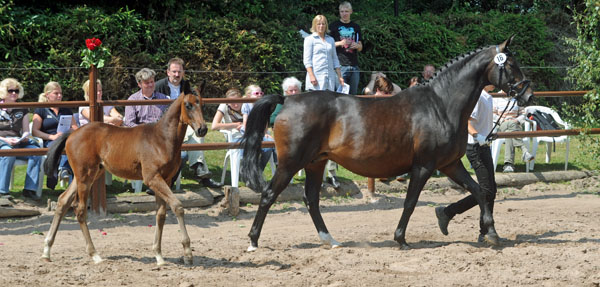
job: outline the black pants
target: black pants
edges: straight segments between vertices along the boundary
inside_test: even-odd
[[[489,209],[493,213],[494,200],[495,200],[497,189],[495,178],[495,170],[491,154],[491,150],[489,146],[481,146],[478,144],[468,144],[467,146],[466,155],[474,170],[479,184],[481,188],[485,193]],[[461,214],[478,204],[474,196],[472,194],[452,204],[443,211],[451,218],[457,214]],[[486,234],[487,230],[483,228],[483,223],[480,216],[480,234]]]

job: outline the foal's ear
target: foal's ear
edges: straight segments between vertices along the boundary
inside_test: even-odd
[[[195,88],[197,96],[202,97],[202,93],[204,90],[206,82],[206,80],[204,80],[200,83],[199,88],[197,85]]]
[[[501,44],[499,46],[500,50],[503,51],[510,46],[511,43],[516,34],[512,34],[510,37]]]

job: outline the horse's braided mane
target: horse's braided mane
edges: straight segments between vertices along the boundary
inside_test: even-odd
[[[473,55],[477,54],[485,49],[491,47],[489,46],[485,47],[481,47],[471,51],[458,56],[450,60],[436,71],[433,77],[421,84],[425,85],[430,83],[443,72],[452,66],[456,63],[468,58]]]

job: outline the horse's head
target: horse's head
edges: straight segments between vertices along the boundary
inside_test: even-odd
[[[531,102],[533,95],[533,90],[530,86],[530,81],[526,79],[515,59],[513,53],[509,50],[509,46],[514,36],[513,34],[509,39],[491,49],[493,56],[487,68],[487,78],[490,83],[506,92],[510,96],[516,98],[520,106],[524,106]]]
[[[197,136],[202,137],[206,135],[207,131],[207,126],[204,120],[203,115],[202,109],[203,103],[200,91],[201,90],[197,90],[198,95],[190,94],[184,95],[181,104],[181,116],[182,122],[192,127]]]

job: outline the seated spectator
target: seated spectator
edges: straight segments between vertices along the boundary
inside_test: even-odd
[[[293,95],[301,92],[302,83],[295,77],[287,77],[289,78],[285,78],[282,84],[283,92],[284,96]],[[273,112],[270,117],[270,125],[273,126],[276,118],[281,109],[283,105],[281,104],[277,104]]]
[[[166,77],[156,82],[156,90],[161,93],[172,99],[176,99],[182,94],[192,94],[190,84],[185,78],[184,61],[181,59],[176,57],[169,60],[167,64]],[[191,151],[187,151],[187,158],[190,168],[200,180],[200,183],[207,187],[213,187],[211,188],[221,187],[221,185],[211,179],[212,174],[205,163],[204,152],[200,150],[196,151],[189,150]],[[202,143],[204,138],[198,137],[192,127],[188,125],[183,143],[192,144]]]
[[[243,121],[244,117],[241,111],[242,107],[242,103],[230,103],[228,104],[220,104],[218,107],[212,122],[211,129],[214,130],[229,130],[232,134],[232,138],[234,142],[240,141],[243,134]],[[263,170],[268,162],[275,148],[263,148],[262,155],[263,162],[261,162],[261,170]],[[241,92],[235,88],[231,88],[226,93],[226,98],[242,98]],[[262,141],[266,140],[264,137]]]
[[[121,126],[123,122],[123,116],[112,106],[103,106],[103,121],[106,123],[118,126]],[[80,106],[79,109],[79,125],[82,126],[89,122],[90,114],[88,106]],[[89,80],[86,80],[83,85],[82,88],[84,92],[84,97],[85,101],[89,101]],[[98,78],[97,83],[97,98],[98,100],[102,99],[103,91],[101,82]]]
[[[39,148],[38,144],[30,138],[29,123],[29,114],[27,109],[23,108],[2,108],[0,111],[0,149],[27,148]],[[0,159],[0,196],[4,198],[12,199],[9,188],[14,164],[16,159],[26,159],[28,162],[24,188],[22,194],[26,197],[37,199],[36,192],[40,180],[39,176],[41,156],[2,156]],[[15,79],[11,78],[7,78],[0,82],[0,103],[14,103],[24,96],[24,90],[21,84]]]
[[[125,106],[124,126],[131,127],[137,126],[141,124],[157,122],[168,107],[168,105],[142,105],[138,106]],[[140,90],[129,97],[128,100],[144,100],[165,99],[169,98],[165,95],[155,91],[155,77],[156,73],[152,70],[147,68],[143,68],[135,74],[136,81]]]
[[[393,93],[394,88],[393,84],[388,78],[384,76],[379,76],[375,81],[373,88],[375,91],[375,95],[388,95]]]
[[[77,129],[77,125],[70,108],[48,107],[50,108],[36,108],[34,112],[32,130],[33,136],[43,139],[43,143],[44,147],[49,147],[54,141],[64,133],[59,131],[59,122],[62,116],[71,116],[71,120],[70,129]],[[58,179],[71,181],[73,174],[66,155],[61,155],[58,172],[58,176],[54,174],[47,175],[47,179],[46,186],[54,191]],[[43,91],[39,96],[38,102],[58,102],[62,101],[62,90],[59,83],[51,81],[46,84]]]
[[[435,69],[434,65],[430,64],[428,64],[424,66],[422,73],[422,78],[419,79],[419,83],[423,83],[429,80],[433,77],[435,73]]]
[[[499,132],[523,131],[522,124],[525,118],[523,114],[523,109],[518,106],[516,99],[513,98],[509,100],[506,98],[493,98],[493,110],[495,117],[500,117],[503,111],[506,110],[500,119],[500,123],[498,129]],[[520,147],[522,151],[522,160],[527,163],[535,158],[528,151],[527,147],[524,144],[522,138],[505,138],[505,148],[503,172],[514,172],[515,147]]]
[[[363,94],[368,95],[374,95],[376,91],[375,91],[374,87],[376,79],[380,77],[386,77],[385,73],[379,72],[372,72],[370,81],[365,87],[363,90]],[[393,83],[392,82],[393,88],[393,89],[389,94],[393,95],[399,93],[402,89],[397,85]]]

